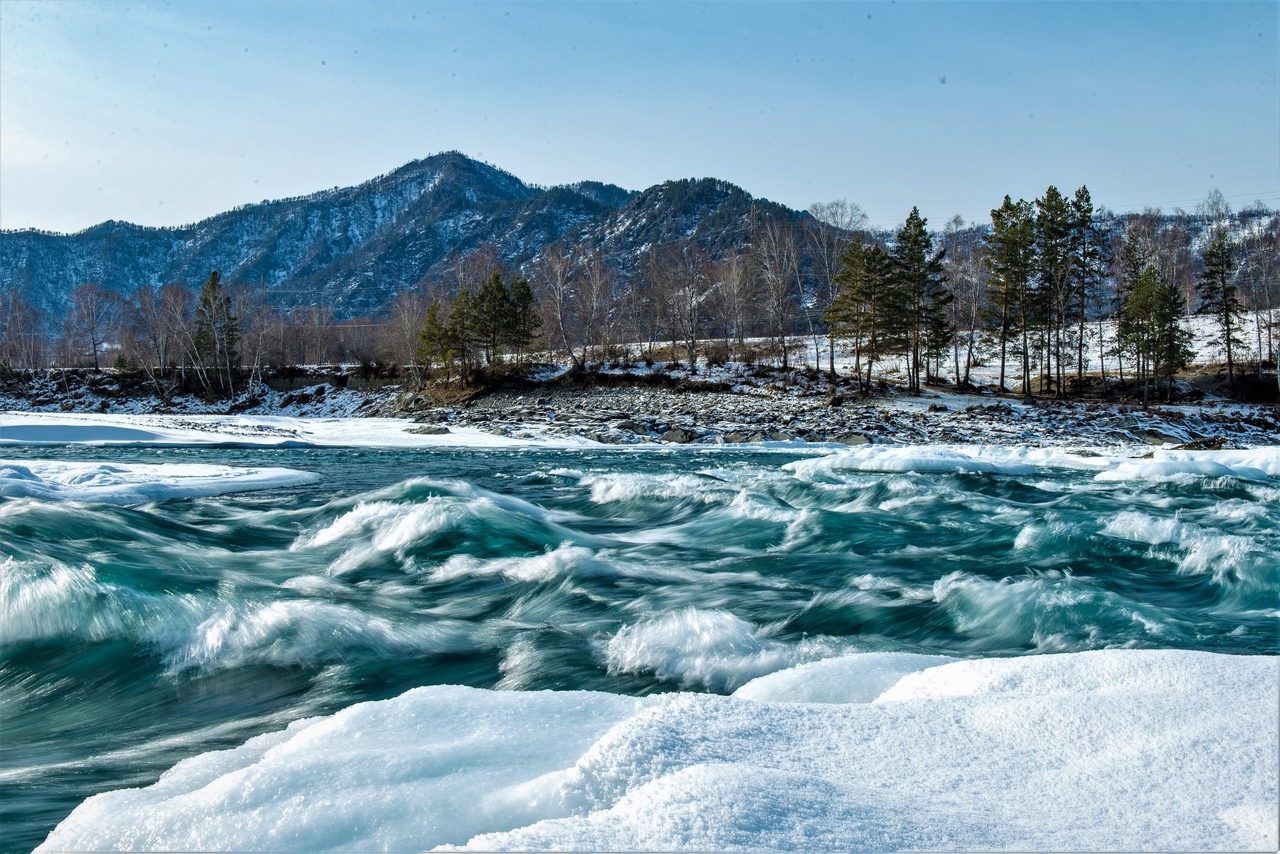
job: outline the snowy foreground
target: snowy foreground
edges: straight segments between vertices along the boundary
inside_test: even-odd
[[[57,827],[40,850],[416,850],[448,845],[477,849],[675,850],[680,849],[1276,850],[1277,844],[1277,658],[1176,651],[1113,650],[1059,655],[949,662],[936,656],[870,653],[813,663],[756,679],[729,696],[670,694],[640,698],[589,692],[504,692],[445,686],[414,689],[390,701],[368,702],[179,763],[152,786],[91,797]]]

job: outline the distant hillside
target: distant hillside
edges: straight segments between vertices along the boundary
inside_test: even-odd
[[[340,318],[375,312],[397,293],[443,271],[455,256],[491,243],[506,263],[519,267],[557,240],[601,250],[625,262],[646,248],[693,236],[715,255],[747,243],[751,209],[790,220],[808,216],[755,198],[736,186],[713,179],[672,181],[638,192],[592,181],[545,189],[530,186],[508,173],[451,151],[414,162],[358,186],[244,206],[183,228],[149,228],[112,220],[68,236],[31,230],[0,232],[0,288],[14,289],[56,316],[74,286],[91,281],[126,295],[139,286],[181,282],[197,286],[216,268],[227,281],[255,284],[282,306],[325,304]]]

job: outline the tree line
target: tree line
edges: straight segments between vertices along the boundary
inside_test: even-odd
[[[128,299],[91,283],[77,287],[56,323],[13,292],[0,293],[0,360],[12,367],[71,366],[128,368],[144,372],[158,389],[196,389],[210,396],[231,396],[265,366],[354,362],[398,370],[416,383],[433,376],[466,382],[495,367],[523,368],[535,351],[581,370],[607,361],[678,361],[694,371],[721,360],[759,361],[836,373],[838,353],[850,359],[856,383],[869,391],[876,368],[894,362],[912,391],[935,382],[971,385],[973,368],[998,362],[1000,388],[1025,394],[1080,395],[1113,381],[1138,384],[1144,396],[1166,390],[1192,355],[1184,318],[1193,310],[1213,316],[1229,382],[1235,384],[1240,351],[1251,350],[1255,370],[1274,358],[1280,236],[1276,217],[1261,207],[1235,215],[1217,191],[1191,214],[1150,211],[1121,217],[1095,208],[1085,186],[1068,197],[1052,186],[1032,201],[1006,197],[982,225],[954,217],[935,232],[915,208],[896,231],[872,231],[858,206],[842,201],[814,205],[803,217],[752,213],[733,247],[715,252],[693,237],[653,246],[625,258],[562,242],[550,245],[521,269],[510,269],[490,245],[453,256],[445,274],[397,295],[378,316],[335,320],[323,305],[287,310],[269,303],[270,292],[211,276],[198,290],[179,283],[139,287]]]

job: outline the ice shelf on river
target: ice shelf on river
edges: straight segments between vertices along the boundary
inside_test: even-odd
[[[635,697],[581,691],[527,692],[424,686],[390,700],[364,703],[180,763],[150,787],[105,793],[88,799],[56,828],[40,850],[418,850],[451,845],[486,850],[595,850],[760,849],[1275,850],[1277,843],[1277,658],[1182,651],[1107,650],[1067,654],[957,661],[928,656],[865,654],[804,665],[747,683],[732,696],[682,693]]]
[[[320,479],[313,473],[286,468],[264,467],[235,467],[205,464],[141,464],[31,460],[15,461],[0,460],[0,497],[82,501],[110,504],[136,504],[167,499],[205,497],[247,491],[297,486],[312,483]]]

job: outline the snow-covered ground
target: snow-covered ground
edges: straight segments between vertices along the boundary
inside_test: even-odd
[[[235,445],[262,447],[510,447],[536,443],[542,446],[583,446],[586,442],[555,435],[536,439],[514,439],[463,426],[435,434],[424,434],[422,425],[392,418],[315,418],[250,415],[60,414],[20,412],[0,412],[0,445],[184,446]]]
[[[386,701],[364,703],[180,763],[153,785],[91,797],[58,826],[39,850],[424,850],[444,845],[480,850],[1095,850],[1275,850],[1277,846],[1277,658],[1173,651],[1112,650],[1061,655],[950,662],[934,656],[864,654],[807,665],[759,678],[728,697],[694,694],[633,697],[587,692],[514,692],[426,686]]]

